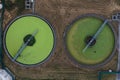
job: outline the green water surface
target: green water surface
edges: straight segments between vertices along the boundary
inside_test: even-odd
[[[34,64],[44,61],[50,54],[53,48],[54,44],[54,37],[53,32],[48,24],[43,20],[37,17],[33,16],[25,16],[23,17],[18,19],[12,23],[9,27],[7,32],[6,33],[6,47],[9,53],[12,57],[13,58],[16,54],[23,42],[23,39],[26,35],[31,34],[36,30],[40,30],[39,31],[35,36],[36,43],[32,46],[27,46],[23,51],[19,57],[18,56],[17,61],[23,64]]]
[[[101,33],[100,33],[96,39],[96,43],[95,45],[88,48],[84,53],[82,52],[86,45],[86,44],[85,40],[87,36],[93,36],[101,25],[105,22],[100,19],[93,17],[85,17],[87,18],[82,18],[72,24],[70,29],[69,30],[67,34],[66,40],[67,46],[69,52],[75,60],[79,62],[79,63],[88,64],[96,64],[100,63],[108,58],[111,54],[114,48],[115,42],[114,34],[109,25],[107,23],[105,26]]]

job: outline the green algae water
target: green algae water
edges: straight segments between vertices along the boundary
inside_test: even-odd
[[[27,46],[16,60],[18,62],[24,64],[30,65],[39,63],[44,61],[50,56],[51,52],[53,49],[55,40],[53,31],[50,25],[44,20],[39,17],[29,15],[27,16],[23,16],[19,18],[14,20],[8,27],[6,30],[5,37],[5,43],[6,49],[11,58],[13,58],[14,57],[24,41],[23,39],[28,35],[33,33],[36,30],[38,30],[38,32],[34,38],[35,38],[35,42],[34,45],[30,46]]]
[[[85,18],[81,18],[76,21],[72,24],[71,25],[67,32],[66,37],[66,46],[70,55],[74,58],[73,59],[79,63],[89,65],[93,65],[101,63],[105,61],[112,53],[115,46],[115,39],[114,34],[110,26],[111,25],[106,24],[104,28],[101,33],[100,33],[96,39],[96,43],[92,46],[88,47],[88,48],[84,53],[82,52],[86,45],[87,45],[86,42],[86,38],[89,36],[93,36],[99,28],[103,23],[104,21],[98,18],[94,17],[83,17]]]

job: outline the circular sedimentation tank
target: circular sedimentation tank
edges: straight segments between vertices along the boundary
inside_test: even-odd
[[[49,59],[53,52],[53,50],[55,46],[55,34],[53,28],[48,22],[47,20],[37,15],[27,14],[28,15],[24,15],[17,17],[10,22],[6,28],[4,32],[3,42],[5,51],[12,61],[13,61],[21,65],[30,66],[31,66],[43,63]],[[16,58],[14,57],[18,54],[19,54]]]
[[[116,46],[116,35],[115,31],[110,23],[108,21],[104,26],[104,27],[97,37],[93,40],[93,41],[85,51],[83,51],[88,44],[89,42],[100,28],[103,24],[105,20],[103,17],[93,14],[86,14],[88,15],[83,15],[78,18],[71,23],[67,28],[65,32],[64,38],[65,42],[65,47],[67,50],[68,55],[71,60],[76,64],[79,66],[90,68],[100,67],[105,64],[109,61],[110,61],[113,56],[115,52]]]

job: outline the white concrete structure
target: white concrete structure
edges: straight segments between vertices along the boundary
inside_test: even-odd
[[[11,78],[10,74],[8,74],[5,70],[1,69],[0,70],[0,80],[12,80],[12,76]]]
[[[25,9],[32,9],[33,14],[35,11],[34,7],[35,5],[35,0],[25,0]]]
[[[31,0],[31,2],[34,2],[34,0]]]
[[[25,0],[25,9],[32,9],[33,8],[34,0]]]
[[[32,7],[31,0],[25,0],[25,9],[32,9]]]
[[[0,9],[2,9],[3,5],[1,3],[0,5]]]
[[[112,70],[109,70],[109,72],[112,72]]]

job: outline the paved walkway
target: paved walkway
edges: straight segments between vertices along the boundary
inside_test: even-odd
[[[118,37],[118,62],[117,71],[120,71],[120,23],[119,21],[118,28],[119,32]],[[117,74],[117,76],[116,80],[120,80],[120,74]]]

